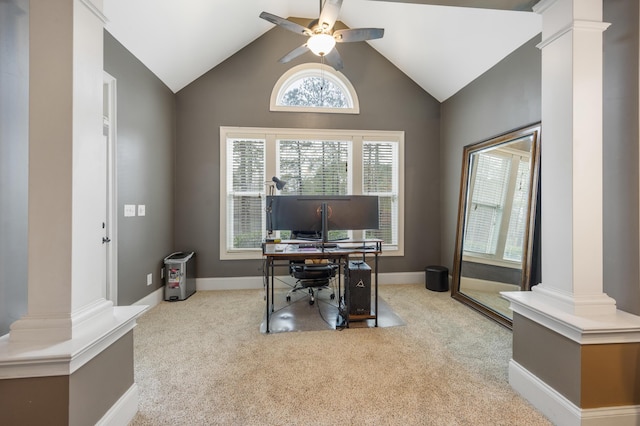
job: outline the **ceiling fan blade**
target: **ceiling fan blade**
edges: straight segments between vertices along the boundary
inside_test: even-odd
[[[322,8],[318,22],[319,25],[329,30],[333,27],[338,17],[339,12],[342,4],[342,0],[325,0],[324,4]]]
[[[337,42],[357,42],[362,41],[382,38],[384,34],[384,29],[380,28],[359,28],[357,29],[350,29],[336,30],[333,35]]]
[[[272,14],[267,12],[262,12],[259,17],[288,30],[299,34],[308,36],[311,35],[311,31],[307,28],[301,25],[296,23]]]
[[[340,55],[336,48],[334,47],[328,54],[324,55],[324,60],[327,64],[331,66],[337,71],[341,70],[343,67],[343,63]]]
[[[280,63],[286,63],[309,51],[308,47],[307,47],[306,43],[294,49],[281,58],[279,60]]]

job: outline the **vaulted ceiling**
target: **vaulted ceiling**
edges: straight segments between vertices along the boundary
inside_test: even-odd
[[[338,19],[351,28],[376,27],[385,29],[384,38],[367,42],[425,90],[441,102],[447,99],[541,31],[541,17],[530,10],[536,0],[389,0],[344,0]],[[268,31],[286,31],[258,18],[263,10],[282,17],[318,18],[320,0],[104,0],[104,12],[108,20],[106,29],[173,91],[178,91]],[[290,32],[290,37],[300,39],[300,45],[305,41],[303,37]],[[310,62],[319,59],[307,53]]]

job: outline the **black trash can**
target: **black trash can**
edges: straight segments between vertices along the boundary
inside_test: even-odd
[[[425,268],[425,275],[426,289],[439,292],[444,292],[449,290],[448,279],[448,268],[441,266],[429,266]]]

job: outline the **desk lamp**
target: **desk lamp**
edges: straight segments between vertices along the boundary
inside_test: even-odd
[[[282,190],[287,182],[281,180],[277,177],[273,175],[272,180],[273,183],[269,182],[265,183],[269,186],[269,195],[273,196],[275,191],[273,189]],[[269,204],[266,208],[267,217],[267,221],[268,239],[271,240],[273,232],[272,225],[272,199]]]

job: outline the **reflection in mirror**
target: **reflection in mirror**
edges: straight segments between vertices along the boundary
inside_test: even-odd
[[[464,148],[458,224],[452,281],[452,297],[472,307],[508,327],[512,325],[512,315],[508,302],[500,296],[500,291],[517,291],[530,289],[529,281],[531,269],[532,241],[539,166],[540,125],[536,124]]]

